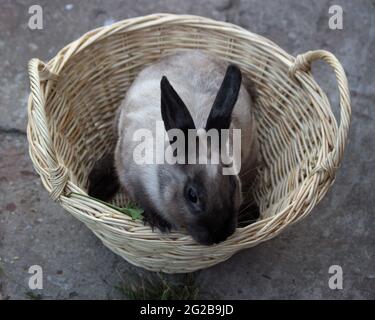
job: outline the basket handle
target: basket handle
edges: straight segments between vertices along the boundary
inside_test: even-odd
[[[340,98],[340,123],[337,134],[334,148],[320,164],[315,170],[325,170],[329,172],[330,176],[334,176],[335,172],[341,161],[345,147],[347,137],[349,129],[351,114],[350,94],[348,85],[348,81],[344,70],[337,58],[330,52],[323,50],[318,50],[314,51],[309,51],[303,54],[298,55],[289,70],[290,76],[294,77],[298,79],[298,71],[308,72],[311,68],[311,63],[317,60],[322,60],[331,66],[335,74],[338,86]]]
[[[33,139],[28,131],[28,136],[31,146],[38,144],[38,148],[34,148],[34,152],[38,153],[39,157],[43,159],[47,165],[48,179],[50,183],[49,189],[51,198],[57,200],[63,192],[68,181],[68,171],[65,166],[61,165],[58,160],[54,149],[47,121],[45,109],[45,99],[44,90],[45,86],[41,82],[48,80],[56,79],[57,75],[51,71],[49,69],[46,64],[35,58],[28,63],[28,71],[30,80],[31,98],[31,103],[29,106],[29,120],[34,122],[33,130],[36,130],[38,139]]]

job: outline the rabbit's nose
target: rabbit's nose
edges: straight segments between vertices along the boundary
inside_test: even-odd
[[[224,227],[217,232],[215,232],[212,236],[214,244],[215,243],[219,243],[223,241],[224,241],[235,232],[236,228],[235,224],[233,222],[231,225],[227,226]]]

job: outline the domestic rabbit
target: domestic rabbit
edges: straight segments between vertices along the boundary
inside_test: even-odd
[[[117,187],[116,176],[130,198],[137,202],[144,210],[144,217],[147,222],[163,231],[173,228],[186,230],[198,243],[206,245],[221,242],[234,233],[236,228],[243,189],[252,181],[249,175],[253,172],[257,162],[258,148],[253,107],[256,96],[253,84],[250,79],[243,79],[239,68],[209,54],[196,50],[187,50],[169,55],[142,70],[129,88],[117,114],[115,123],[118,139],[114,153],[97,164],[90,177],[90,186],[89,193],[99,198],[106,199]],[[212,164],[212,157],[221,154],[224,145],[227,155],[229,142],[235,138],[231,130],[227,140],[217,145],[207,144],[203,147],[205,160],[197,163],[188,163],[189,145],[185,143],[185,151],[177,156],[180,161],[183,157],[184,162],[171,163],[156,163],[155,158],[164,158],[167,150],[174,142],[169,133],[171,129],[180,129],[187,139],[189,131],[196,132],[195,139],[204,139],[211,128],[220,131],[224,129],[240,129],[241,135],[240,139],[241,145],[239,161],[234,158],[231,166],[221,161]],[[151,158],[140,164],[135,155],[140,145],[140,139],[134,139],[134,133],[145,131],[152,133],[145,137],[143,143],[152,149]],[[155,139],[158,123],[162,123],[165,134],[165,146],[157,149],[156,144],[163,142],[159,139]],[[197,152],[196,159],[202,157],[201,148]],[[223,169],[227,169],[230,174],[223,174]],[[113,168],[104,170],[103,166]],[[106,172],[104,179],[101,172]]]

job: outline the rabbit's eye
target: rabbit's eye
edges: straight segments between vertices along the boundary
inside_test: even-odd
[[[190,188],[188,190],[188,198],[192,203],[196,203],[198,200],[197,194],[196,193],[194,189]]]

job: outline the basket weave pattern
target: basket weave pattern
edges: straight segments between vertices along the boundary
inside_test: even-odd
[[[324,50],[310,51],[295,58],[270,41],[234,25],[196,16],[157,14],[126,20],[91,31],[65,47],[50,61],[46,64],[37,59],[30,60],[29,67],[31,90],[28,106],[28,135],[30,155],[34,165],[51,197],[74,216],[83,222],[113,251],[135,265],[151,270],[172,273],[189,272],[210,266],[227,259],[239,250],[254,246],[275,236],[286,227],[307,215],[326,193],[333,182],[344,151],[350,120],[350,99],[347,80],[342,66],[332,54]],[[255,81],[259,95],[255,112],[258,128],[262,164],[257,173],[254,193],[261,210],[261,219],[256,223],[237,229],[236,233],[224,242],[208,247],[197,244],[190,236],[178,233],[162,234],[99,202],[76,194],[87,195],[87,176],[95,161],[115,146],[115,140],[111,128],[115,113],[128,87],[141,69],[173,50],[192,48],[208,51],[240,66],[243,73]],[[314,80],[310,71],[311,62],[322,59],[332,68],[336,76],[340,97],[340,125],[338,125],[326,95]],[[119,193],[114,200],[119,206],[127,202],[124,194]]]

